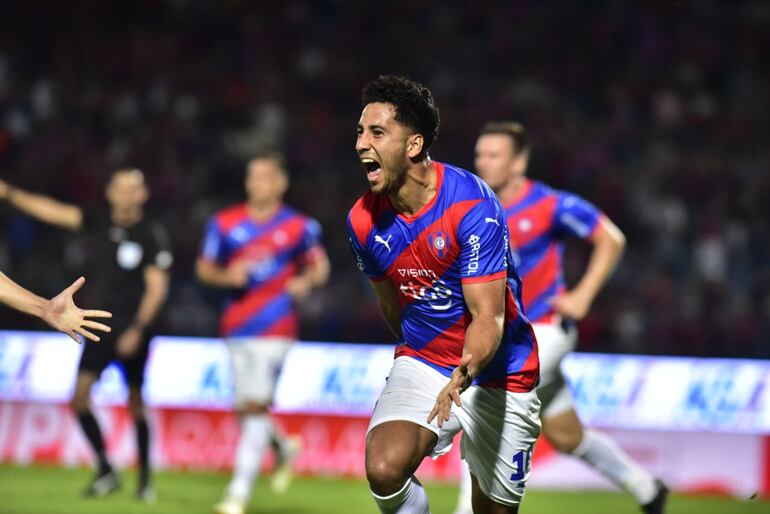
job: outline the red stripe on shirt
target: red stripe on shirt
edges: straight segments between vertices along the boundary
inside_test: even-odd
[[[524,276],[522,278],[523,285],[522,298],[525,306],[528,306],[546,290],[556,282],[561,265],[559,252],[555,245],[550,245],[541,261]]]
[[[503,278],[507,276],[507,270],[501,270],[501,271],[488,275],[481,276],[467,277],[461,279],[461,283],[463,284],[484,283],[489,282]]]
[[[290,277],[294,275],[295,271],[294,266],[288,266],[283,272],[272,279],[249,292],[229,305],[222,314],[220,326],[222,333],[228,333],[235,329],[255,313],[260,311],[265,305],[284,292],[286,283]]]

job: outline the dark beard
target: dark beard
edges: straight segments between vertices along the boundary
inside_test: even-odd
[[[388,168],[395,170],[392,176],[392,180],[386,184],[384,191],[386,194],[393,195],[397,194],[406,181],[409,164],[408,159],[404,158],[400,163],[395,163]]]

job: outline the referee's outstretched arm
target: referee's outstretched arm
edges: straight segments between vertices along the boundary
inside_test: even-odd
[[[49,197],[28,192],[11,186],[4,181],[0,180],[0,199],[6,200],[12,205],[26,214],[45,223],[76,231],[82,229],[83,219],[83,210],[78,206],[61,202]]]

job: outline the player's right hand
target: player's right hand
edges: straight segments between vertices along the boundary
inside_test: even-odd
[[[468,366],[472,358],[472,354],[465,354],[462,358],[459,364],[452,373],[449,381],[442,389],[437,396],[436,402],[427,419],[429,425],[435,418],[440,429],[444,422],[449,420],[452,403],[456,404],[460,408],[462,405],[460,394],[468,388],[472,382],[472,377],[469,376]]]
[[[8,195],[8,191],[10,187],[7,182],[6,182],[1,179],[0,180],[0,199],[6,199]]]

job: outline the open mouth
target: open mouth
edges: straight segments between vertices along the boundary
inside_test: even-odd
[[[363,167],[367,174],[367,178],[370,182],[374,182],[378,179],[382,172],[381,164],[375,160],[370,158],[362,158],[361,161]]]

